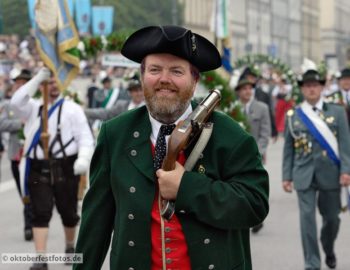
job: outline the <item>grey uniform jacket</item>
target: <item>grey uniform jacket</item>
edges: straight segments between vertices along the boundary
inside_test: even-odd
[[[307,128],[298,116],[294,109],[288,111],[286,116],[285,137],[285,141],[283,153],[283,180],[292,180],[296,190],[305,190],[310,186],[313,180],[316,181],[318,188],[322,190],[339,189],[340,187],[339,179],[340,173],[350,173],[350,136],[348,124],[344,108],[338,105],[328,103],[324,103],[321,116],[334,134],[338,142],[339,154],[341,162],[340,168],[329,158],[326,152],[309,132]]]
[[[22,145],[18,135],[18,133],[22,127],[22,123],[20,119],[15,114],[10,104],[10,100],[5,100],[3,104],[2,103],[0,118],[0,131],[1,133],[5,132],[9,132],[9,138],[7,150],[9,159],[12,161],[19,152]]]
[[[123,100],[117,100],[117,102],[110,108],[109,109],[101,108],[85,109],[84,111],[86,115],[89,120],[104,120],[102,121],[108,120],[118,115],[127,110],[129,103],[129,101]]]
[[[253,100],[249,108],[249,111],[247,116],[250,127],[250,132],[255,139],[258,145],[259,150],[261,154],[265,153],[267,148],[269,139],[271,132],[271,123],[268,106],[264,103],[256,100]]]

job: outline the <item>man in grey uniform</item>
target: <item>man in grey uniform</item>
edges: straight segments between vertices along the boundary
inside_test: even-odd
[[[334,244],[339,230],[340,222],[339,214],[341,210],[340,199],[341,186],[350,186],[350,138],[349,129],[344,108],[338,105],[325,103],[321,95],[324,83],[317,71],[309,70],[303,74],[302,79],[299,83],[305,100],[302,104],[287,112],[285,131],[285,140],[283,156],[283,187],[286,192],[291,192],[294,186],[297,192],[300,212],[300,223],[305,265],[305,269],[310,270],[321,269],[320,256],[317,237],[316,210],[317,204],[322,217],[321,244],[326,256],[325,262],[329,268],[334,269],[336,265],[336,258],[334,248]]]

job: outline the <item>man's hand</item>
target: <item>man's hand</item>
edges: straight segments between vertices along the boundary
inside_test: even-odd
[[[160,193],[162,198],[168,200],[175,200],[177,196],[177,194],[181,181],[183,175],[185,171],[184,167],[180,164],[181,163],[176,162],[175,167],[175,169],[171,171],[165,171],[161,169],[157,170],[156,174],[158,178],[159,188]]]
[[[293,184],[291,180],[283,180],[283,188],[285,192],[291,193],[293,189]]]
[[[50,70],[48,68],[44,67],[43,66],[35,76],[39,83],[43,82],[44,81],[49,79],[51,75]]]
[[[350,175],[346,173],[344,173],[340,175],[340,184],[343,186],[349,186],[350,184]]]

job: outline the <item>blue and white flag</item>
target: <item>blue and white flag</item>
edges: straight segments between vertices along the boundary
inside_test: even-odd
[[[80,35],[85,35],[90,33],[91,17],[91,1],[89,0],[75,0],[76,8],[75,7],[76,13],[75,15],[77,27]]]
[[[73,19],[74,21],[74,10],[75,12],[74,7],[75,7],[74,2],[76,1],[72,0],[66,0],[67,2],[68,7],[70,15]]]
[[[114,7],[110,6],[93,6],[92,11],[93,32],[93,35],[98,36],[105,35],[105,36],[110,34],[113,30],[113,25]]]
[[[231,74],[233,72],[233,68],[231,62],[231,48],[224,46],[223,47],[222,64],[222,65],[227,72]]]
[[[70,16],[67,4],[65,0],[37,0],[35,12],[35,34],[37,46],[40,55],[45,64],[54,74],[61,91],[65,90],[71,81],[71,80],[75,78],[79,71],[79,64],[80,60],[77,51],[76,47],[79,42],[79,38],[73,21]]]
[[[27,0],[28,10],[29,17],[32,29],[33,28],[35,27],[35,14],[34,16],[35,4],[36,0]]]

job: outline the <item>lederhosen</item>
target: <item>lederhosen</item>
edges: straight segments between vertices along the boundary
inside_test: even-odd
[[[57,122],[57,132],[49,148],[49,160],[41,160],[37,159],[37,148],[42,147],[41,142],[33,149],[34,157],[31,161],[31,167],[29,175],[29,190],[33,211],[33,227],[47,227],[51,218],[54,203],[61,216],[63,225],[67,227],[73,227],[78,223],[79,219],[77,212],[77,196],[79,181],[79,176],[74,175],[73,165],[78,155],[67,156],[65,150],[74,140],[72,137],[67,143],[63,143],[61,135],[61,115],[63,102],[59,107]],[[53,148],[57,142],[61,148],[53,153]],[[63,158],[56,158],[58,153],[63,153]],[[42,107],[40,107],[38,116],[41,116]]]

